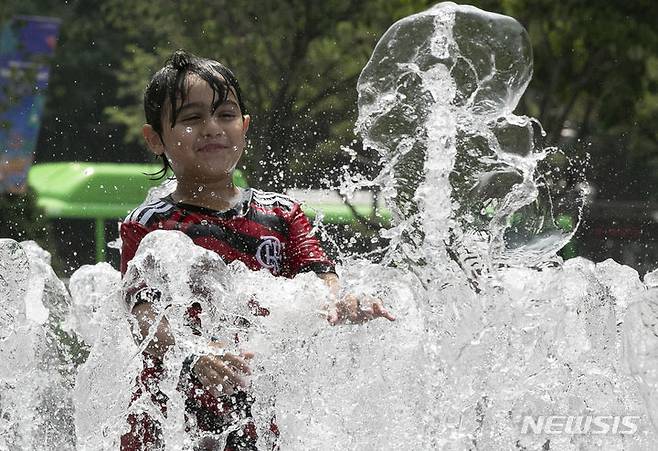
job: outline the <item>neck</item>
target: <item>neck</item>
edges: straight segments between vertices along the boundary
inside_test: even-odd
[[[172,198],[177,202],[181,202],[208,208],[220,211],[225,210],[235,205],[240,191],[233,183],[232,178],[232,173],[227,178],[211,182],[206,182],[183,180],[178,180],[176,189],[172,194]]]

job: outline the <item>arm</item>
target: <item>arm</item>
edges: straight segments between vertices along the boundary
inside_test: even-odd
[[[243,375],[252,374],[246,360],[253,358],[254,353],[244,352],[239,355],[224,352],[222,343],[211,341],[209,344],[210,352],[197,358],[192,367],[192,371],[203,385],[216,397],[226,394],[232,394],[237,387],[247,387],[247,382]],[[158,324],[153,338],[143,352],[162,360],[169,349],[175,342],[174,338],[170,331],[167,319],[163,317]],[[140,302],[133,307],[132,312],[138,322],[141,335],[140,339],[147,337],[157,317],[151,303],[147,302]]]
[[[153,338],[148,344],[144,350],[148,354],[162,360],[168,349],[175,343],[174,339],[169,330],[169,326],[166,317],[163,317],[158,325]],[[147,302],[139,302],[132,309],[132,313],[137,320],[141,337],[136,337],[139,341],[147,337],[152,326],[157,316],[152,307],[151,303]]]
[[[382,316],[393,322],[396,318],[386,310],[380,300],[348,294],[342,297],[340,295],[340,283],[333,264],[327,257],[318,240],[312,233],[312,227],[308,219],[298,204],[295,204],[289,218],[289,247],[287,254],[288,265],[292,276],[304,270],[312,270],[327,284],[334,300],[331,305],[327,307],[327,319],[331,325],[335,325],[349,322],[359,324]],[[362,304],[369,304],[369,307],[362,308]]]
[[[140,278],[132,279],[124,295],[129,309],[137,321],[140,335],[134,334],[135,341],[139,344],[147,337],[157,316],[152,306],[153,302],[159,301],[161,294],[159,290],[148,288],[142,282],[138,282]],[[127,219],[120,225],[120,235],[122,243],[121,254],[121,268],[122,278],[127,274],[128,264],[133,258],[142,239],[151,231],[141,223]],[[174,337],[170,334],[167,320],[163,317],[156,330],[153,338],[147,345],[143,352],[162,360],[167,351],[174,343]]]
[[[236,387],[246,387],[246,382],[242,374],[251,374],[246,360],[252,357],[253,353],[242,353],[238,355],[225,352],[221,343],[210,342],[208,354],[195,358],[191,370],[205,387],[217,398],[222,394],[232,393]],[[137,321],[139,331],[135,335],[136,343],[141,343],[148,336],[158,317],[153,306],[154,302],[159,302],[161,294],[159,290],[143,286],[138,276],[129,285],[142,285],[141,289],[128,288],[126,298],[130,311]],[[121,236],[123,241],[121,266],[122,274],[126,273],[129,261],[133,258],[141,240],[149,231],[139,223],[130,222],[121,224]],[[162,316],[152,337],[145,347],[144,352],[160,360],[164,359],[166,353],[176,341],[171,332],[166,316]]]

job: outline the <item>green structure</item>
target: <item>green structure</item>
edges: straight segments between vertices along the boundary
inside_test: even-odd
[[[95,221],[95,241],[97,261],[104,261],[106,249],[105,236],[105,220],[121,220],[133,209],[143,202],[149,189],[162,183],[162,180],[151,180],[147,174],[156,172],[162,167],[158,165],[101,163],[63,162],[35,164],[30,170],[28,177],[28,185],[37,193],[37,205],[44,210],[47,217],[54,218],[87,219]],[[319,210],[323,213],[323,223],[340,224],[348,224],[354,221],[353,211],[346,205],[327,196],[315,196],[317,201],[304,204],[304,210],[309,217],[314,218]],[[364,202],[353,205],[358,214],[368,217],[372,214],[372,205]],[[240,171],[235,171],[234,180],[237,186],[247,187],[246,180]],[[383,220],[389,220],[389,212],[382,210]]]
[[[159,185],[160,181],[150,179],[144,173],[153,173],[159,170],[159,166],[151,165],[72,162],[37,164],[33,166],[28,175],[28,185],[37,193],[37,205],[45,211],[48,218],[60,218],[87,219],[95,221],[96,261],[105,261],[105,244],[104,228],[106,220],[122,218],[143,201],[149,188]]]

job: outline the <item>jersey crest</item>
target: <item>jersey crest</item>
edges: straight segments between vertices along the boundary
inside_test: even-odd
[[[263,236],[256,252],[256,258],[258,262],[263,268],[267,268],[269,270],[275,275],[279,275],[281,271],[282,253],[282,246],[280,240],[274,236]]]

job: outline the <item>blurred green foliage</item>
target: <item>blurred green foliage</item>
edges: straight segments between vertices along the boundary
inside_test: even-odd
[[[48,94],[47,110],[37,156],[38,160],[148,161],[149,157],[142,149],[140,128],[143,121],[141,98],[147,80],[173,50],[182,48],[221,60],[235,70],[243,87],[252,121],[249,152],[243,161],[251,184],[278,190],[291,186],[319,186],[322,179],[336,179],[338,169],[351,159],[339,146],[349,145],[358,150],[354,170],[369,173],[375,170],[377,158],[361,149],[352,128],[356,117],[356,81],[378,38],[396,19],[428,8],[433,2],[416,0],[318,1],[304,0],[159,2],[116,0],[88,1],[8,0],[0,13],[0,18],[16,14],[50,15],[62,18],[61,36]],[[561,2],[545,0],[480,0],[473,5],[517,18],[530,31],[535,57],[535,76],[519,109],[543,122],[549,144],[569,142],[574,151],[590,152],[594,160],[590,178],[604,193],[629,198],[656,197],[655,185],[658,166],[657,133],[653,125],[658,114],[656,87],[658,80],[658,32],[652,21],[658,13],[657,3],[641,0],[603,4],[572,0]],[[565,127],[572,132],[567,141],[560,135]]]
[[[518,19],[529,31],[533,45],[535,68],[533,80],[523,101],[524,112],[540,119],[548,135],[549,144],[571,145],[574,152],[590,152],[592,161],[588,179],[598,192],[598,198],[614,200],[645,200],[658,201],[658,133],[655,126],[658,115],[658,99],[655,94],[658,83],[658,30],[655,25],[658,3],[647,0],[636,0],[625,2],[583,2],[575,0],[560,2],[545,0],[502,0],[501,4],[505,13]],[[560,134],[566,128],[572,136],[565,140]]]

